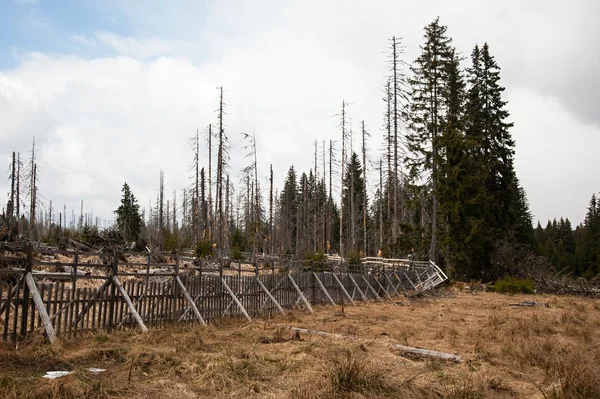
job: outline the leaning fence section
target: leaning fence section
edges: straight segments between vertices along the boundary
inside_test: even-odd
[[[363,258],[359,264],[350,264],[342,258],[331,258],[320,261],[298,261],[288,257],[266,256],[260,258],[247,255],[235,261],[224,252],[215,259],[197,259],[174,254],[139,253],[114,251],[101,253],[45,250],[35,248],[31,245],[3,245],[0,254],[0,332],[2,340],[15,342],[32,333],[43,333],[51,342],[60,337],[75,337],[85,331],[94,330],[114,331],[125,328],[137,328],[143,331],[176,323],[204,325],[224,318],[253,318],[285,313],[290,308],[301,308],[311,313],[314,305],[341,305],[354,306],[361,302],[376,301],[396,303],[397,297],[414,295],[432,289],[448,278],[433,262],[420,262],[404,259]]]

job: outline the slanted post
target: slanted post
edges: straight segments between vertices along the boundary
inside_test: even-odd
[[[273,296],[269,290],[267,289],[259,278],[255,278],[259,286],[265,293],[270,300],[274,303],[278,310],[282,315],[286,315],[282,307],[281,306]],[[264,303],[262,307],[261,305],[261,310],[264,305]]]
[[[231,289],[224,279],[221,276],[221,282],[223,286],[232,299],[238,307],[241,312],[248,321],[252,321],[250,317],[241,303],[235,294]]]
[[[41,297],[39,293],[31,272],[27,272],[25,276],[26,284],[24,288],[31,290],[32,296],[34,303],[42,321],[50,343],[54,343],[56,341],[56,337],[52,322],[48,314],[45,306]]]
[[[184,285],[179,278],[180,277],[176,277],[175,279],[183,293],[191,308],[196,317],[199,321],[202,326],[206,326],[207,325],[205,321],[201,315],[195,303],[195,302],[189,293]]]
[[[127,305],[130,312],[143,332],[147,332],[148,330],[143,321],[132,302],[129,296],[125,290],[122,286],[116,274],[112,276],[113,285],[113,289],[116,286],[120,292],[121,296],[125,301]]]
[[[352,305],[356,306],[356,305],[352,298],[347,291],[344,286],[342,282],[340,281],[335,272],[332,272],[332,275],[340,287],[344,295],[349,301]]]
[[[330,303],[334,306],[336,305],[334,301],[328,292],[323,284],[314,271],[313,272],[313,285],[315,281],[319,286],[321,290]],[[313,292],[314,290],[314,284],[313,286]]]
[[[310,304],[294,280],[290,273],[286,274],[292,285],[295,289],[299,295],[299,299],[303,302],[305,306],[309,311],[311,313],[313,313],[313,310]]]

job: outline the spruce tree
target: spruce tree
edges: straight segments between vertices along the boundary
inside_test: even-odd
[[[425,43],[421,48],[421,54],[415,61],[411,68],[413,76],[408,79],[410,90],[409,132],[406,137],[408,148],[412,155],[406,159],[414,180],[422,176],[423,172],[430,176],[431,188],[431,235],[430,258],[437,263],[438,243],[438,193],[439,167],[442,155],[439,144],[440,137],[442,133],[446,116],[447,74],[447,65],[452,59],[451,39],[446,34],[447,28],[439,23],[439,17],[425,28]]]
[[[122,190],[122,195],[121,204],[115,212],[117,216],[117,227],[121,235],[126,243],[129,243],[137,241],[140,235],[143,222],[139,209],[139,205],[128,184],[124,183]]]

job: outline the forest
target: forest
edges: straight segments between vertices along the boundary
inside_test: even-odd
[[[290,165],[287,171],[269,168],[268,187],[260,186],[266,176],[259,176],[255,134],[243,134],[241,141],[231,139],[240,132],[227,132],[223,86],[218,89],[216,118],[189,139],[192,176],[187,187],[167,191],[162,170],[159,175],[157,195],[146,208],[140,205],[132,187],[123,183],[121,203],[115,205],[115,224],[105,229],[99,227],[99,217],[79,211],[56,208],[51,199],[45,204],[39,192],[35,138],[26,157],[15,151],[9,161],[10,193],[0,219],[0,241],[33,240],[61,247],[73,239],[90,247],[117,244],[140,248],[159,248],[166,251],[196,249],[204,255],[216,248],[274,254],[289,254],[303,259],[332,253],[354,260],[367,256],[430,258],[454,278],[491,280],[505,274],[512,274],[533,259],[549,269],[591,279],[600,273],[600,204],[593,194],[584,223],[574,228],[564,217],[534,228],[525,190],[521,185],[514,169],[515,142],[511,134],[512,127],[500,75],[501,70],[489,45],[485,42],[468,49],[456,49],[446,27],[437,18],[424,28],[420,54],[415,60],[405,60],[402,39],[393,36],[388,42],[387,75],[382,77],[382,121],[352,123],[347,99],[341,100],[338,118],[338,141],[315,139],[312,168],[304,172]],[[239,145],[247,154],[240,185],[229,164],[232,145]],[[373,143],[367,128],[370,123],[383,129],[384,143]],[[200,149],[207,145],[209,156],[201,160]],[[284,183],[279,191],[276,181]],[[384,148],[373,152],[367,148]]]

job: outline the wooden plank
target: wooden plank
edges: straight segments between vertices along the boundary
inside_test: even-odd
[[[55,326],[57,327],[56,330],[57,334],[61,334],[62,324],[62,316],[63,312],[59,311],[56,319]],[[63,309],[64,297],[64,282],[60,282],[59,285],[60,289],[57,288],[57,292],[60,290],[60,298],[59,296],[60,304],[59,309]],[[56,317],[57,313],[55,310],[54,314]]]
[[[30,327],[28,331],[25,332],[34,332],[36,328],[36,319],[37,321],[37,326],[41,326],[42,325],[41,316],[36,310],[35,304],[33,300],[32,299],[30,306]],[[44,298],[45,288],[47,286],[44,284],[40,284],[40,288],[38,290],[40,296],[43,302]],[[36,318],[36,314],[37,312],[37,316]]]
[[[74,315],[78,314],[79,310],[80,302],[81,288],[76,288],[78,289],[74,290],[75,296],[74,310],[73,315]],[[74,323],[73,329],[74,331],[74,336],[77,337],[79,328],[78,329],[79,325],[78,323]]]
[[[47,301],[45,306],[46,308],[47,313],[51,313],[52,296],[54,284],[48,284],[47,291],[48,289],[47,297]],[[52,324],[53,323],[53,319],[51,319]]]
[[[27,273],[25,277],[27,285],[31,293],[33,300],[38,311],[41,315],[45,330],[49,340],[52,344],[56,341],[56,337],[54,329],[52,324],[46,311],[46,309],[38,291],[34,280],[31,273]]]
[[[116,277],[118,272],[118,264],[119,260],[118,253],[115,249],[113,259],[111,274],[110,299],[109,307],[108,312],[108,330],[111,331],[115,324],[115,316],[116,294],[116,289],[113,277]]]
[[[303,302],[305,306],[309,311],[311,313],[313,313],[313,310],[311,306],[298,286],[291,275],[291,274],[288,273],[287,275],[290,282],[295,289],[299,296],[299,299]]]
[[[69,300],[69,304],[67,305],[65,317],[65,333],[67,333],[67,336],[70,337],[72,336],[72,330],[73,312],[73,308],[75,297],[75,293],[72,289],[68,287],[67,290],[67,299]]]
[[[4,322],[3,337],[3,341],[7,341],[8,332],[9,326],[9,321],[11,305],[10,303],[13,295],[16,291],[16,286],[9,286],[7,292],[7,297],[5,302],[5,306],[4,310],[5,310]]]
[[[22,278],[20,279],[19,279],[17,283],[15,296],[14,301],[14,310],[12,330],[12,341],[16,343],[17,338],[17,334],[19,306],[19,298],[22,285],[24,285],[23,281],[24,279]]]
[[[82,290],[82,308],[86,303],[87,305],[88,297],[88,287],[84,287]],[[80,326],[80,330],[82,331],[86,330],[88,326],[86,326],[86,321],[89,322],[89,311],[86,315],[87,317],[82,318]]]
[[[59,285],[58,281],[53,284],[54,288],[54,297],[52,305],[52,312],[53,316],[55,316],[58,308],[58,301]],[[53,327],[54,326],[56,331],[57,324],[57,321],[55,317],[53,317],[52,316]]]
[[[96,319],[97,313],[96,311],[97,307],[93,306],[91,310],[91,329],[95,331],[96,326],[97,318]],[[92,298],[97,298],[98,289],[96,288],[92,288],[94,289],[90,290],[89,296],[90,300]]]
[[[112,279],[117,288],[120,292],[128,307],[130,312],[133,316],[143,333],[148,331],[148,330],[130,299],[127,293],[121,284],[116,274]]]

